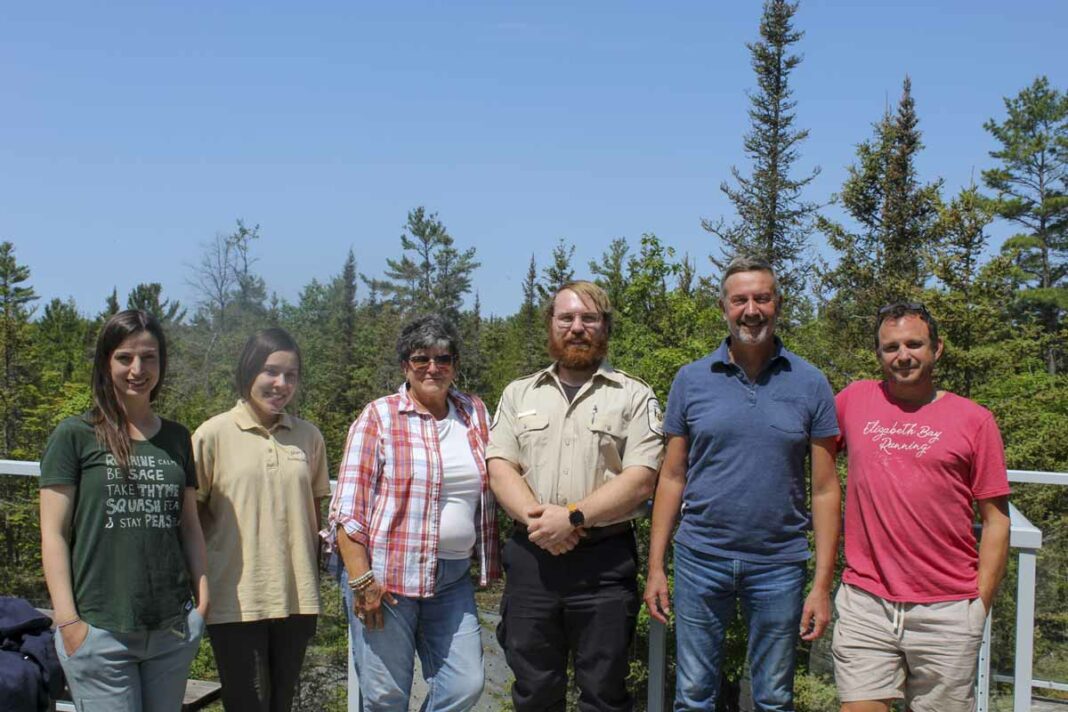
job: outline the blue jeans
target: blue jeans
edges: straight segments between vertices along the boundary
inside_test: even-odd
[[[394,607],[383,602],[384,627],[370,631],[353,614],[352,595],[343,569],[342,587],[353,644],[353,656],[366,712],[407,712],[414,673],[414,656],[418,654],[429,689],[421,708],[422,712],[458,712],[472,708],[481,696],[484,680],[481,635],[474,599],[474,588],[469,573],[470,561],[438,559],[437,564],[437,581],[434,596],[424,599],[395,596],[397,603]]]
[[[806,571],[805,562],[762,564],[713,556],[676,543],[675,548],[674,604],[677,648],[677,677],[674,710],[714,710],[719,692],[725,634],[740,602],[748,627],[748,653],[755,709],[763,712],[793,710],[793,684],[796,649]]]

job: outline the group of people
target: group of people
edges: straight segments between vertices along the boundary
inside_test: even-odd
[[[50,436],[41,461],[41,530],[43,567],[53,606],[56,650],[76,707],[80,712],[169,712],[181,709],[189,670],[206,627],[222,683],[223,703],[227,710],[290,710],[305,650],[315,631],[319,604],[319,511],[330,490],[323,438],[315,426],[284,412],[301,382],[301,353],[295,341],[283,329],[266,329],[248,338],[235,370],[237,405],[203,423],[192,436],[182,424],[159,417],[153,409],[169,365],[166,338],[155,316],[129,309],[111,316],[97,337],[92,376],[92,409],[62,421]]]
[[[480,585],[506,574],[497,636],[515,677],[511,698],[518,712],[565,709],[569,665],[574,670],[579,710],[630,710],[629,654],[641,601],[633,521],[653,506],[644,600],[652,617],[665,622],[673,608],[677,645],[676,710],[713,710],[716,706],[726,632],[740,604],[747,627],[753,698],[757,710],[792,710],[796,641],[818,639],[828,628],[843,510],[835,457],[849,457],[844,522],[846,565],[834,604],[838,614],[832,646],[839,695],[845,712],[885,712],[900,698],[915,712],[971,710],[982,630],[1008,558],[1008,488],[1001,436],[989,410],[935,386],[934,368],[943,350],[936,323],[923,304],[892,303],[875,314],[874,345],[883,380],[855,382],[835,396],[822,372],[784,347],[774,333],[783,302],[770,265],[743,256],[726,267],[719,298],[729,335],[714,353],[678,370],[663,414],[652,388],[606,361],[614,311],[603,289],[581,280],[560,286],[545,311],[551,366],[508,384],[491,420],[481,399],[456,389],[461,347],[454,326],[438,315],[406,324],[396,346],[404,381],[397,392],[368,403],[349,430],[326,526],[319,521],[320,499],[330,494],[322,437],[313,425],[285,413],[301,377],[300,351],[286,332],[273,328],[250,337],[237,367],[238,404],[206,422],[193,435],[151,410],[166,368],[166,345],[157,321],[140,311],[120,312],[106,324],[97,343],[91,412],[61,422],[42,457],[42,552],[57,623],[57,649],[79,709],[175,710],[206,621],[228,710],[287,710],[318,611],[317,558],[319,538],[340,555],[342,587],[365,710],[407,710],[417,655],[428,685],[424,711],[468,710],[483,689],[482,647],[470,565],[476,560]],[[511,536],[499,547],[497,505],[512,519]],[[806,591],[809,529],[814,533],[814,575]],[[665,565],[673,532],[674,592]],[[983,530],[978,543],[973,530],[976,503]]]

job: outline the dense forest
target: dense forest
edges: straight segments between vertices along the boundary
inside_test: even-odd
[[[125,306],[147,309],[162,319],[170,342],[170,367],[158,410],[192,428],[233,404],[232,378],[238,350],[252,330],[274,324],[294,333],[304,352],[305,371],[297,411],[321,428],[334,467],[349,424],[368,401],[396,389],[402,377],[393,349],[399,327],[413,315],[436,310],[453,318],[463,334],[459,386],[480,395],[492,409],[507,382],[547,364],[543,307],[554,287],[573,277],[594,279],[607,290],[618,313],[609,356],[615,366],[646,379],[664,400],[677,368],[713,349],[727,332],[717,303],[718,273],[729,256],[742,252],[766,257],[777,267],[786,299],[780,333],[787,346],[822,368],[836,391],[855,379],[877,375],[871,331],[875,309],[892,300],[923,301],[939,321],[947,348],[938,369],[941,386],[976,400],[993,411],[1002,430],[1010,469],[1068,470],[1068,96],[1043,77],[1025,79],[984,124],[995,148],[973,158],[983,169],[979,182],[951,195],[937,175],[920,176],[916,160],[923,148],[920,115],[905,76],[897,104],[875,118],[837,195],[808,195],[813,174],[799,175],[796,166],[808,132],[796,125],[790,74],[802,62],[794,46],[804,38],[793,22],[798,5],[768,0],[750,53],[756,84],[749,97],[750,130],[742,137],[748,166],[732,168],[721,188],[734,206],[734,214],[701,221],[709,235],[709,255],[681,255],[654,234],[612,240],[598,260],[576,265],[573,246],[562,239],[549,255],[530,254],[519,310],[508,316],[483,316],[478,283],[495,277],[481,270],[476,249],[450,233],[439,214],[418,206],[410,211],[396,251],[382,275],[361,274],[359,248],[339,257],[335,275],[306,284],[295,303],[280,299],[257,273],[257,240],[266,227],[239,220],[230,232],[203,242],[185,280],[195,288],[195,303],[180,304],[157,283],[142,283],[123,296],[101,284],[101,303],[88,306],[58,299],[42,304],[13,241],[0,243],[0,459],[38,460],[48,433],[62,418],[88,409],[90,355],[96,332],[106,317]],[[1068,488],[1019,485],[1012,500],[1045,534],[1039,570],[1036,676],[1068,680],[1068,614],[1060,603],[1068,597]],[[0,577],[6,593],[41,597],[34,490],[15,478],[0,478]],[[1011,669],[1011,615],[998,617],[996,668]],[[820,709],[827,691],[816,681],[801,685],[805,709]],[[990,229],[1000,222],[1014,233],[1000,245],[990,245]],[[998,605],[1012,610],[1012,570]],[[735,650],[732,674],[736,681],[745,650]],[[644,666],[636,662],[635,677],[640,685]]]

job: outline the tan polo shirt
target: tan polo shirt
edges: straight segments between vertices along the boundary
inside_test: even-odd
[[[652,388],[641,381],[603,363],[569,404],[557,375],[555,365],[510,383],[503,392],[491,429],[486,459],[502,458],[516,465],[539,503],[564,505],[578,501],[630,466],[642,466],[658,470],[663,456],[662,412]],[[640,515],[644,510],[638,510],[617,521],[623,521]]]
[[[207,568],[211,599],[207,623],[211,624],[279,618],[295,614],[319,613],[318,568],[317,499],[331,495],[323,438],[315,425],[285,414],[269,431],[259,424],[243,400],[233,408],[204,422],[192,436],[198,484],[197,495],[208,555]]]

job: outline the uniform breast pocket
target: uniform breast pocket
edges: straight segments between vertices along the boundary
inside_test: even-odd
[[[523,463],[528,469],[533,467],[538,451],[546,445],[549,421],[546,416],[535,413],[529,413],[517,418],[515,430]]]
[[[622,422],[605,419],[594,419],[589,426],[591,438],[597,445],[597,454],[598,460],[595,464],[595,471],[599,473],[606,471],[617,475],[622,469],[622,456],[625,449],[626,438]]]
[[[799,398],[777,397],[772,399],[767,420],[768,424],[775,430],[793,440],[807,439],[810,426],[810,414],[805,400]]]

